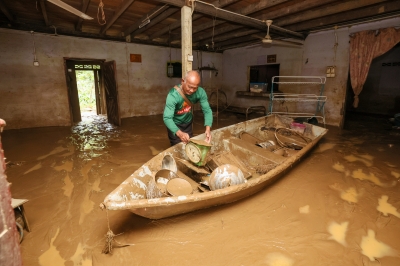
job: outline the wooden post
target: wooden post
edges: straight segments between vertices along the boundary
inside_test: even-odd
[[[192,70],[192,63],[193,59],[192,50],[192,8],[188,6],[183,6],[181,10],[181,34],[182,42],[181,40],[182,48],[181,46],[182,54],[182,79],[186,74],[187,72]]]

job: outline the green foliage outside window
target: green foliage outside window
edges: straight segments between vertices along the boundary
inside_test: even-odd
[[[96,106],[95,90],[94,73],[93,71],[83,70],[76,70],[77,86],[78,87],[79,101],[80,107],[82,111],[87,110],[95,110]]]

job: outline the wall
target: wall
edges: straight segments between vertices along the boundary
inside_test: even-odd
[[[324,75],[327,66],[336,65],[336,78],[327,78],[325,89],[328,98],[325,110],[328,124],[341,126],[344,122],[344,116],[346,107],[349,103],[346,104],[346,94],[349,81],[348,79],[349,71],[349,58],[350,48],[349,43],[350,39],[349,35],[356,32],[367,30],[373,30],[383,28],[400,26],[400,17],[374,21],[356,25],[340,27],[336,31],[338,39],[338,44],[336,54],[336,60],[334,63],[334,57],[335,29],[312,33],[307,38],[305,44],[305,51],[303,60],[308,58],[308,63],[303,65],[302,71],[302,75]],[[381,97],[380,104],[393,106],[393,99],[386,103],[387,98]],[[360,94],[360,106],[370,105],[370,102],[361,103],[362,99],[370,96]],[[370,99],[376,102],[376,97],[370,97]],[[349,101],[353,102],[351,96]]]
[[[267,107],[269,103],[267,98],[248,97],[236,96],[236,91],[244,91],[248,90],[248,83],[247,71],[249,66],[254,65],[264,65],[267,63],[263,59],[267,55],[271,55],[276,54],[276,63],[280,65],[280,75],[299,75],[301,72],[301,68],[303,48],[301,46],[297,47],[286,47],[273,45],[269,47],[260,44],[255,46],[226,50],[223,54],[223,79],[221,89],[227,94],[228,100],[228,104],[235,106],[242,106],[246,107],[251,106],[257,106],[262,105]]]
[[[166,47],[160,47],[73,37],[65,36],[57,36],[35,33],[34,36],[37,58],[40,64],[39,68],[33,66],[33,40],[30,32],[0,29],[0,115],[7,123],[7,129],[52,126],[71,126],[67,86],[64,71],[64,57],[75,58],[116,60],[117,78],[119,96],[120,114],[122,118],[136,116],[159,114],[163,112],[166,94],[176,84],[180,82],[180,78],[167,78],[166,73],[166,64],[170,56],[170,49]],[[197,60],[202,60],[203,65],[214,65],[217,69],[222,69],[222,54],[204,52],[198,55],[194,52],[193,68],[197,68]],[[179,61],[181,56],[181,49],[171,49],[171,61]],[[130,63],[129,54],[142,54],[142,63]],[[222,79],[220,75],[213,80],[217,85]]]
[[[326,82],[324,86],[324,93],[327,97],[327,100],[325,104],[325,111],[326,123],[331,125],[338,126],[341,124],[343,115],[343,107],[345,103],[346,88],[349,68],[349,34],[347,28],[341,28],[336,30],[331,30],[320,32],[312,33],[306,38],[303,58],[301,75],[306,76],[326,76],[327,66],[335,66],[335,78],[326,78]],[[335,45],[337,39],[336,55],[335,52]]]
[[[327,30],[318,32],[313,32],[308,35],[302,48],[287,48],[281,47],[263,48],[260,46],[233,49],[223,52],[223,71],[224,75],[223,80],[222,87],[228,94],[230,103],[241,106],[262,105],[267,106],[269,100],[257,98],[244,98],[236,97],[235,92],[239,90],[247,90],[247,67],[250,65],[257,65],[257,60],[258,56],[268,54],[277,54],[277,63],[281,64],[279,75],[326,76],[326,66],[336,66],[336,76],[333,78],[327,78],[324,91],[327,98],[325,109],[326,123],[335,126],[341,126],[344,121],[346,93],[347,89],[349,69],[349,35],[355,32],[389,27],[400,26],[400,17],[393,18],[370,22],[357,25],[339,27],[338,29]],[[297,108],[302,109],[306,109],[310,106],[304,106],[298,105]],[[360,96],[360,106],[365,105],[361,102],[363,91]],[[337,39],[336,56],[335,51],[336,35]],[[388,104],[382,96],[383,104]],[[393,107],[393,99],[388,103]],[[286,90],[281,85],[280,90]],[[370,103],[365,102],[366,106]]]

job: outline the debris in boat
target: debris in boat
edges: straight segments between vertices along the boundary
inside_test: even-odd
[[[276,145],[274,141],[270,140],[269,141],[257,143],[256,145],[260,147],[265,149],[267,148],[271,148],[275,146]]]
[[[170,170],[166,169],[162,169],[157,172],[155,176],[155,181],[156,185],[159,190],[164,196],[168,196],[166,187],[168,182],[172,179],[176,178],[178,177],[176,173]]]
[[[162,162],[162,169],[167,169],[171,171],[176,173],[178,169],[174,157],[168,154],[164,156]]]
[[[234,165],[240,169],[243,173],[245,178],[248,179],[253,175],[251,173],[241,161],[241,160],[236,157],[231,151],[227,151],[222,153],[221,153],[214,156],[208,161],[206,165],[212,171],[213,171],[218,167],[225,164],[229,164]]]
[[[279,145],[283,146],[284,147],[292,149],[299,150],[306,146],[307,144],[311,142],[311,139],[305,137],[296,131],[290,129],[284,128],[278,128],[275,132],[275,137]]]
[[[182,178],[175,178],[170,180],[169,180],[166,186],[166,189],[169,194],[173,196],[181,196],[188,195],[193,193],[193,190],[191,184],[186,180]]]
[[[185,151],[186,155],[189,159],[193,163],[198,166],[204,166],[206,162],[206,157],[212,146],[212,145],[203,140],[191,139],[190,139],[188,143],[185,146]]]
[[[248,181],[244,178],[243,172],[236,166],[228,164],[225,164],[220,166],[213,171],[208,182],[211,189],[212,190],[222,189],[230,186],[242,184]]]
[[[260,165],[255,167],[256,172],[261,175],[265,174],[272,170],[273,169],[278,165],[275,164],[268,164],[264,165]]]
[[[152,178],[147,185],[146,194],[146,198],[149,199],[158,198],[163,197],[163,193],[159,190],[154,180]]]
[[[211,173],[204,168],[200,167],[198,167],[196,166],[187,161],[187,160],[175,157],[175,160],[181,163],[182,163],[190,169],[198,173],[199,174],[209,174]]]

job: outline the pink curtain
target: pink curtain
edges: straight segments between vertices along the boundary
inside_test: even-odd
[[[355,95],[354,98],[353,107],[357,108],[358,106],[359,99],[358,97],[362,90],[367,77],[372,60],[377,57],[385,53],[395,46],[400,40],[400,30],[396,30],[395,28],[386,28],[386,29],[366,31],[355,33],[350,40],[350,72],[351,84]]]

